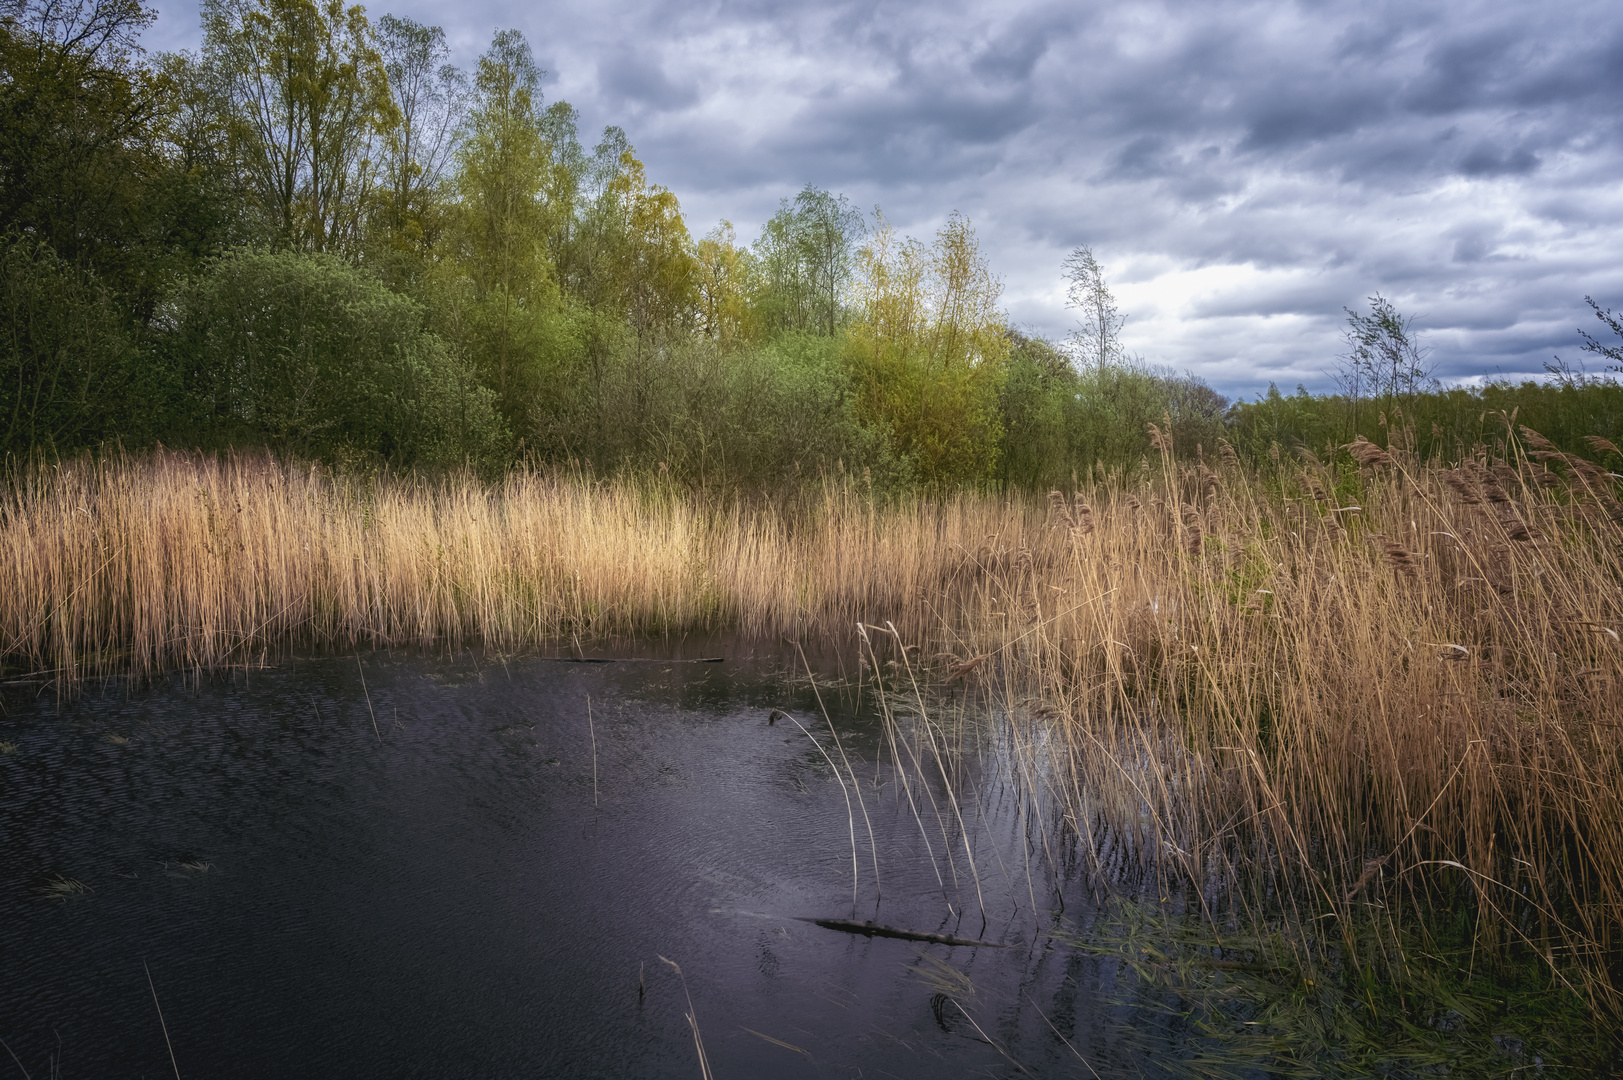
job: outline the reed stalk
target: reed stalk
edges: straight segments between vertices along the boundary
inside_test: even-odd
[[[1400,975],[1409,958],[1382,944],[1462,924],[1482,965],[1531,955],[1609,1024],[1623,1019],[1623,510],[1616,472],[1558,452],[1535,433],[1508,429],[1502,441],[1457,463],[1419,462],[1397,436],[1386,449],[1353,442],[1337,465],[1307,454],[1266,474],[1175,459],[1163,436],[1159,464],[1086,480],[1045,507],[1023,498],[972,494],[884,502],[849,484],[822,487],[793,511],[704,502],[652,481],[597,482],[525,471],[488,486],[467,476],[355,478],[248,454],[222,459],[170,454],[74,461],[16,471],[0,495],[0,660],[10,676],[59,681],[236,664],[272,648],[482,643],[499,649],[597,635],[733,628],[747,635],[849,638],[855,628],[875,679],[883,676],[878,626],[898,659],[886,693],[917,700],[921,723],[887,741],[911,777],[902,787],[922,834],[931,808],[956,880],[953,829],[979,885],[956,786],[901,641],[953,654],[935,676],[985,687],[987,704],[1008,719],[1034,821],[1063,820],[1099,881],[1181,895],[1214,926],[1275,926],[1292,942],[1304,971],[1339,965]]]

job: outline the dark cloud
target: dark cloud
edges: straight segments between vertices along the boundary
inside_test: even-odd
[[[699,95],[697,87],[690,82],[685,84],[676,82],[667,74],[662,58],[652,50],[627,46],[616,50],[598,64],[599,89],[611,101],[616,100],[660,112],[684,108],[695,103]]]
[[[1525,148],[1506,148],[1483,142],[1475,147],[1460,160],[1459,171],[1468,176],[1526,175],[1539,167],[1539,157]]]
[[[986,82],[1024,82],[1031,79],[1035,66],[1049,50],[1054,27],[1036,22],[1018,27],[1014,27],[988,41],[971,63],[971,70]]]
[[[678,191],[696,234],[724,215],[746,236],[807,181],[884,209],[898,227],[927,236],[955,209],[970,217],[1004,282],[1010,315],[1035,330],[1061,337],[1074,322],[1064,307],[1059,264],[1073,245],[1091,243],[1132,317],[1124,334],[1132,350],[1246,396],[1268,384],[1326,386],[1345,313],[1378,291],[1422,321],[1442,375],[1538,374],[1553,352],[1576,359],[1586,295],[1623,307],[1623,193],[1623,10],[1598,0],[1326,0],[1282,4],[1232,0],[1013,4],[983,0],[805,3],[795,0],[599,0],[534,6],[476,0],[454,7],[400,0],[395,12],[445,26],[466,66],[500,26],[522,29],[550,70],[547,93],[579,107],[585,131],[622,123],[655,180]],[[166,8],[153,42],[170,48],[195,42],[195,8]]]

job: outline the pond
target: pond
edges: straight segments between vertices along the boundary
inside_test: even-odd
[[[624,643],[615,653],[633,662],[583,663],[528,656],[379,653],[311,658],[126,691],[119,682],[87,685],[72,702],[12,686],[0,728],[0,898],[0,1037],[33,1076],[656,1077],[1044,1075],[1135,1076],[1159,1071],[1142,1011],[1124,1004],[1116,962],[1069,948],[1049,933],[1056,909],[1085,920],[1087,888],[1046,851],[995,738],[945,771],[929,760],[903,784],[872,696],[858,693],[835,657],[819,661],[821,688],[790,676],[794,655],[733,641]],[[804,920],[851,919],[991,945],[962,945],[852,934]]]

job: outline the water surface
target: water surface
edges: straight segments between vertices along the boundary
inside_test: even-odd
[[[0,1035],[35,1076],[173,1076],[153,991],[182,1077],[698,1077],[689,998],[714,1076],[1141,1075],[1155,1063],[1125,1039],[1115,966],[1059,945],[1044,932],[1061,902],[1073,918],[1085,910],[1081,885],[1053,872],[995,751],[905,797],[869,696],[826,688],[827,722],[809,685],[784,678],[786,658],[727,643],[626,645],[618,653],[673,660],[726,651],[726,663],[559,663],[535,656],[384,654],[316,658],[127,691],[119,682],[90,686],[72,703],[11,687],[0,737],[17,749],[0,761]],[[954,947],[842,934],[798,919],[852,918],[994,942],[1008,948]],[[844,751],[863,798],[836,779]],[[813,730],[811,739],[771,710],[783,709]],[[855,908],[850,833],[858,835]]]

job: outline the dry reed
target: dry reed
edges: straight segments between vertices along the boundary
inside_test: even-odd
[[[857,619],[889,617],[916,634],[941,619],[935,599],[981,573],[988,554],[1043,534],[1041,511],[1017,501],[961,497],[939,504],[880,505],[849,488],[831,488],[793,519],[769,509],[707,507],[656,484],[598,483],[521,472],[491,487],[459,475],[436,481],[385,478],[365,482],[255,456],[215,459],[162,453],[151,457],[66,462],[14,476],[0,503],[0,664],[67,681],[111,671],[142,677],[166,668],[212,669],[290,643],[328,647],[474,642],[505,649],[563,637],[734,628],[755,636],[848,631]]]
[[[1056,493],[1050,530],[1067,548],[1061,560],[1040,557],[993,574],[986,587],[1009,620],[965,633],[964,654],[998,653],[1013,676],[992,691],[1041,760],[1030,763],[1051,812],[1062,813],[1102,880],[1178,890],[1216,926],[1271,924],[1297,943],[1306,969],[1345,965],[1402,978],[1402,949],[1371,949],[1365,928],[1378,921],[1391,941],[1463,922],[1483,970],[1509,956],[1532,957],[1612,1024],[1623,1016],[1623,543],[1615,477],[1526,433],[1449,470],[1361,442],[1346,448],[1360,471],[1339,473],[1317,462],[1275,484],[1175,463],[1163,434],[1161,471],[1150,484],[1097,483],[1068,501],[1093,506],[1096,528],[1085,533]],[[1324,493],[1352,486],[1359,506],[1340,507]]]
[[[357,481],[256,456],[220,460],[171,455],[67,463],[14,476],[0,507],[0,662],[67,681],[98,671],[219,666],[290,641],[324,646],[477,641],[503,648],[577,635],[735,627],[750,635],[850,635],[855,624],[895,625],[897,637],[954,652],[940,672],[988,688],[1011,720],[1038,815],[1062,816],[1102,879],[1181,886],[1216,926],[1235,917],[1331,932],[1293,939],[1340,941],[1337,962],[1399,971],[1403,955],[1373,955],[1353,925],[1378,917],[1396,935],[1467,916],[1482,959],[1533,954],[1605,1018],[1623,1017],[1623,513],[1617,477],[1524,433],[1450,467],[1417,462],[1397,439],[1385,450],[1357,441],[1340,468],[1304,451],[1265,484],[1222,455],[1222,471],[1174,461],[1168,435],[1154,431],[1161,466],[1093,482],[1043,508],[1023,499],[968,495],[886,505],[833,485],[795,514],[706,505],[651,483],[594,483],[522,472],[490,487],[468,479]],[[926,787],[905,792],[922,827],[932,810],[945,843],[948,817]],[[934,746],[905,745],[920,779]]]

